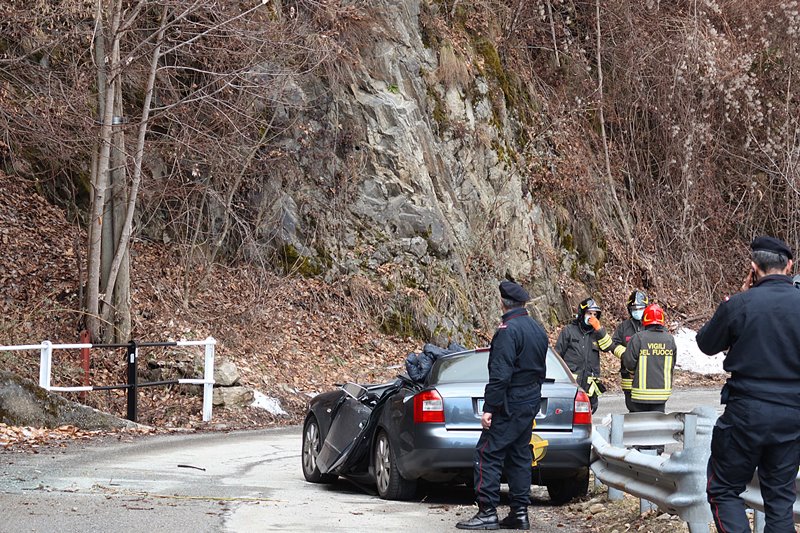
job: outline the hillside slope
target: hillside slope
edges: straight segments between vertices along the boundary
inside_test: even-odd
[[[141,341],[217,338],[217,359],[233,361],[241,371],[243,384],[282,399],[291,418],[280,421],[255,409],[234,413],[217,410],[214,420],[237,424],[297,421],[310,394],[326,390],[336,383],[346,381],[376,382],[391,378],[409,351],[418,350],[418,341],[379,333],[376,322],[356,305],[358,301],[344,294],[346,287],[335,287],[316,280],[278,276],[251,268],[230,269],[218,268],[212,276],[204,278],[202,272],[184,272],[171,246],[140,241],[134,245],[134,338]],[[81,324],[78,301],[79,273],[76,242],[83,238],[79,229],[66,221],[63,210],[49,204],[31,184],[0,172],[0,281],[3,285],[0,344],[30,344],[46,340],[62,343],[78,343]],[[201,399],[186,386],[142,390],[140,394],[140,422],[173,425],[195,424],[200,421]],[[124,351],[92,353],[92,385],[125,383]],[[39,354],[32,352],[0,352],[0,367],[38,381]],[[53,385],[80,385],[79,357],[76,352],[55,352]],[[94,392],[86,402],[124,417],[125,402],[123,393]],[[190,284],[202,278],[206,281],[195,289],[198,295],[187,308],[183,306],[181,290],[186,275]],[[185,359],[184,353],[141,349],[140,359]]]

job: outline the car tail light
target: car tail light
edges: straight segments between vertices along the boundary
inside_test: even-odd
[[[414,398],[414,423],[444,423],[444,411],[443,400],[440,394],[435,390],[426,390],[417,394]]]
[[[573,417],[573,425],[591,425],[592,421],[591,404],[589,398],[585,392],[579,389],[575,397]]]

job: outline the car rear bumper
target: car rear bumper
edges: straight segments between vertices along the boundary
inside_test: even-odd
[[[400,445],[401,453],[397,454],[397,466],[403,476],[408,479],[416,479],[437,472],[464,470],[471,471],[473,467],[473,453],[481,432],[474,430],[448,430],[441,424],[417,425],[412,432],[404,432],[400,437]],[[536,435],[549,442],[544,454],[535,470],[539,472],[533,479],[549,479],[569,476],[589,466],[591,446],[591,432],[590,427],[577,426],[573,432],[558,432],[536,431]]]

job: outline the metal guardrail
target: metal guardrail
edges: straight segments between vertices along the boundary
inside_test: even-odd
[[[711,435],[717,416],[716,409],[710,406],[702,406],[689,413],[637,413],[612,415],[594,430],[592,468],[596,478],[609,487],[609,500],[622,498],[620,491],[629,493],[653,504],[663,511],[676,515],[687,522],[691,533],[706,533],[712,518],[706,497],[707,465],[710,454]],[[764,504],[757,471],[741,496],[748,509],[754,510],[754,533],[763,533],[765,527]],[[652,456],[656,447],[682,445],[682,449],[667,456]],[[800,500],[796,500],[793,509],[794,523],[800,523]],[[800,471],[795,481],[796,491],[800,496]],[[640,509],[646,510],[644,503]]]
[[[755,510],[754,523],[754,533],[763,533],[765,524],[764,509],[764,505],[763,498],[761,494],[757,470],[752,480],[747,485],[745,491],[741,495],[746,504],[747,508]],[[793,508],[793,519],[795,524],[800,523],[800,502],[796,498]],[[800,496],[800,471],[795,482],[796,493]]]
[[[705,495],[706,477],[706,467],[710,453],[711,432],[717,416],[716,409],[704,406],[695,409],[689,413],[640,413],[612,415],[611,424],[596,427],[592,437],[593,459],[591,466],[596,478],[609,487],[623,491],[653,503],[661,510],[678,516],[687,523],[691,533],[708,533],[712,515]],[[682,449],[667,456],[655,456],[640,448],[652,448],[682,443]]]

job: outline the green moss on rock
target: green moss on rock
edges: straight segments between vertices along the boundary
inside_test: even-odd
[[[297,273],[307,278],[319,276],[323,271],[322,264],[315,258],[302,255],[293,244],[286,244],[278,250],[278,255],[281,267],[287,274],[292,273]]]

